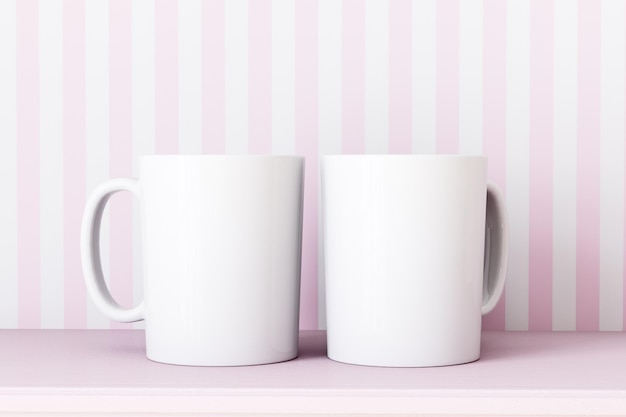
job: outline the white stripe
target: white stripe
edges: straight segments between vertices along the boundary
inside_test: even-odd
[[[225,137],[225,154],[248,154],[248,21],[248,0],[227,0],[225,4]]]
[[[3,202],[0,206],[0,279],[0,328],[16,328],[18,324],[17,287],[17,143],[16,82],[16,0],[2,0],[0,4],[0,67],[0,141],[0,188],[3,194]]]
[[[132,58],[132,135],[133,173],[134,177],[139,177],[139,157],[142,155],[155,153],[155,6],[153,0],[133,0],[131,12],[132,47],[133,51]],[[138,305],[143,299],[143,271],[141,223],[139,205],[135,199],[133,205],[133,305]],[[144,321],[133,324],[133,328],[144,328]]]
[[[463,154],[482,154],[483,120],[483,0],[466,0],[459,2],[459,46],[460,50],[459,111],[459,151]]]
[[[436,21],[436,0],[414,0],[412,4],[412,81],[413,113],[412,117],[413,133],[412,144],[414,153],[435,153],[436,147]]]
[[[320,155],[341,153],[342,135],[342,54],[341,40],[342,32],[342,8],[341,1],[333,0],[319,0],[318,5],[318,113],[319,120],[318,127],[319,131],[318,148]]]
[[[578,33],[577,4],[568,0],[554,0],[554,94],[553,161],[553,330],[575,330],[576,326],[576,170],[577,150],[576,146],[577,130],[576,120],[577,116],[577,45]]]
[[[109,1],[86,1],[85,6],[85,32],[86,110],[86,192],[90,193],[101,183],[109,178],[109,6]],[[100,249],[104,274],[107,281],[109,277],[109,256],[110,250],[109,235],[109,214],[106,210],[102,222],[100,240]],[[87,328],[110,328],[110,320],[96,308],[92,301],[88,299],[87,308]]]
[[[61,0],[49,0],[39,3],[39,54],[40,66],[39,70],[40,90],[40,237],[41,251],[40,255],[41,281],[41,328],[64,328],[64,314],[63,215],[63,63],[62,15],[63,7]]]
[[[202,4],[201,0],[186,0],[178,2],[178,23],[179,27],[178,36],[179,101],[179,152],[185,154],[198,154],[202,152]]]
[[[509,215],[512,220],[509,225],[510,229],[510,239],[509,262],[506,288],[506,319],[505,326],[507,330],[528,330],[529,305],[529,252],[528,248],[529,236],[529,122],[530,82],[529,73],[530,51],[530,7],[529,0],[517,0],[507,3],[506,66],[506,196]]]
[[[370,153],[387,153],[389,146],[388,142],[389,132],[389,7],[388,0],[365,0],[365,7],[365,146],[365,152]]]
[[[133,175],[137,177],[139,173],[139,156],[146,154],[155,154],[155,7],[154,0],[133,0],[131,10],[132,64],[132,103]]]
[[[295,0],[272,0],[272,71],[271,75],[272,99],[272,154],[293,154],[295,150]]]
[[[624,79],[625,69],[624,53],[626,49],[625,38],[625,9],[623,0],[603,0],[601,11],[601,148],[600,225],[600,330],[623,330],[623,315],[624,201],[624,119],[625,109],[624,96],[625,88]]]
[[[335,0],[319,0],[318,5],[318,111],[319,123],[318,150],[320,158],[324,155],[341,153],[342,139],[342,114],[341,110],[342,102],[342,50],[340,41],[342,34],[342,2]],[[318,195],[318,211],[319,215],[318,230],[318,325],[319,329],[326,329],[325,283],[324,264],[325,266],[323,225],[322,221],[321,196],[321,191]]]

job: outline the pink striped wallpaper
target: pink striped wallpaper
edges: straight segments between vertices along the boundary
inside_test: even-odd
[[[323,264],[320,222],[318,157],[334,153],[445,153],[486,154],[489,158],[489,176],[505,193],[511,218],[510,270],[505,295],[496,310],[485,318],[485,328],[515,330],[623,330],[626,317],[625,194],[626,3],[620,0],[6,0],[0,2],[0,184],[3,194],[0,215],[0,328],[95,328],[126,327],[103,318],[86,297],[79,260],[79,227],[86,195],[105,178],[136,175],[139,155],[154,153],[297,154],[307,157],[303,249],[301,328],[325,327]],[[103,262],[114,295],[123,306],[137,303],[142,297],[142,264],[138,212],[130,196],[115,196],[104,219]]]

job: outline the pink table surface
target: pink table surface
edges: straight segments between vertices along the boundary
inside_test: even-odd
[[[479,361],[464,365],[434,368],[382,368],[348,365],[329,360],[325,355],[325,331],[301,331],[299,358],[291,361],[269,365],[223,368],[174,366],[152,362],[145,357],[144,333],[140,330],[0,330],[0,412],[96,411],[110,413],[125,411],[146,412],[184,412],[293,413],[297,412],[346,414],[362,412],[387,414],[420,412],[449,414],[514,413],[528,415],[559,415],[587,413],[610,415],[626,415],[626,332],[576,333],[483,332],[482,355]]]

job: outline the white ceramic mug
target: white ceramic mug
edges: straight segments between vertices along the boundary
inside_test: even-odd
[[[128,322],[145,319],[146,352],[149,359],[170,364],[217,366],[253,365],[285,361],[297,356],[299,316],[303,182],[304,158],[291,156],[156,156],[141,157],[139,179],[115,179],[105,182],[91,194],[84,211],[81,245],[84,277],[90,296],[100,310],[114,320]],[[137,197],[141,207],[144,278],[144,302],[131,309],[123,309],[112,299],[103,277],[99,251],[99,232],[102,214],[108,198],[117,191],[129,191]]]
[[[324,232],[328,355],[333,360],[360,365],[407,367],[438,366],[471,362],[479,358],[482,315],[492,311],[502,293],[506,273],[508,238],[507,218],[504,200],[494,185],[487,183],[487,159],[479,156],[409,155],[338,155],[324,157],[322,161],[322,200]]]

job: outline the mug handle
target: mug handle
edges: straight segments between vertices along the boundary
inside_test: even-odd
[[[503,292],[506,274],[508,259],[508,247],[509,241],[508,220],[506,207],[504,199],[496,185],[488,181],[487,188],[486,219],[485,228],[485,249],[484,260],[483,293],[482,315],[487,314],[493,310],[497,304]]]
[[[103,212],[107,202],[112,195],[121,191],[131,192],[135,197],[139,197],[139,182],[134,179],[121,179],[109,179],[94,190],[87,201],[83,215],[81,230],[81,257],[83,274],[88,293],[98,309],[113,320],[121,322],[134,322],[144,319],[144,305],[143,301],[138,305],[129,309],[121,307],[112,297],[105,281],[102,269],[100,253],[100,231]]]

